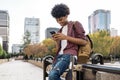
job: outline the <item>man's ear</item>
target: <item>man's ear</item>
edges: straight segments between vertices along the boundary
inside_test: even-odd
[[[67,18],[68,18],[68,15],[64,16]]]

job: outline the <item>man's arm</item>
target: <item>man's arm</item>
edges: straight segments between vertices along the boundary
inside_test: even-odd
[[[83,39],[70,37],[71,36],[66,36],[66,40],[67,40],[73,43],[80,45],[86,45],[87,43],[87,41]]]
[[[68,36],[65,35],[61,33],[58,33],[54,35],[54,40],[58,41],[59,40],[66,40],[71,42],[75,44],[82,45],[86,45],[87,41],[83,39],[79,38],[75,38]]]

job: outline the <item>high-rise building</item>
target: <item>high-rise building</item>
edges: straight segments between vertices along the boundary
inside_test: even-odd
[[[50,27],[46,29],[45,34],[45,38],[50,38],[51,36],[50,32],[53,31],[57,32],[59,29],[60,28]]]
[[[105,30],[110,32],[110,28],[111,18],[111,14],[109,10],[104,10],[101,9],[94,11],[93,14],[91,14],[88,18],[88,23],[89,33],[93,33],[100,30]]]
[[[12,47],[12,52],[13,54],[17,54],[21,52],[22,48],[21,49],[22,44],[13,44]]]
[[[9,16],[8,11],[2,10],[0,10],[0,35],[2,38],[3,42],[2,46],[3,44],[3,49],[7,52],[8,52],[8,48],[9,38]]]
[[[111,28],[110,33],[110,35],[114,37],[117,36],[118,32],[119,31],[114,28]]]
[[[24,29],[24,34],[26,34],[27,32],[31,35],[29,37],[30,39],[30,43],[33,44],[41,42],[40,41],[40,23],[39,18],[25,18]]]

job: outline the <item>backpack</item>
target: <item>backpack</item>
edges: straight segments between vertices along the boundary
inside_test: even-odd
[[[82,64],[87,63],[89,60],[89,58],[93,51],[92,52],[93,45],[92,41],[89,36],[90,35],[86,35],[87,43],[85,46],[79,46],[78,53],[78,59],[77,63]]]
[[[92,52],[93,44],[91,38],[90,39],[89,35],[85,35],[87,42],[88,43],[84,46],[82,46],[78,45],[79,49],[78,48],[78,53],[77,57],[78,55],[77,63],[79,64],[83,64],[88,62],[89,60],[89,58],[93,51]],[[75,22],[73,22],[73,29],[75,30],[74,26]]]

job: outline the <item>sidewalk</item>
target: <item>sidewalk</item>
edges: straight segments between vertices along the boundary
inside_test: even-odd
[[[43,80],[43,70],[40,68],[33,65],[29,63],[18,60],[19,61],[12,61],[0,64],[0,80]]]

